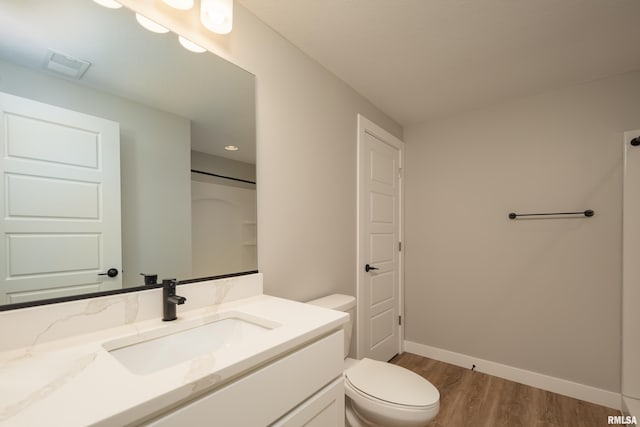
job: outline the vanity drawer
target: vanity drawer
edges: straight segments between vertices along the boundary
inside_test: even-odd
[[[345,404],[344,381],[343,377],[341,376],[318,392],[269,427],[297,427],[301,426],[308,427],[344,427],[345,423]]]
[[[155,427],[183,427],[187,425],[191,427],[218,425],[228,427],[265,426],[274,422],[328,384],[342,375],[343,365],[343,331],[341,330],[302,348],[207,395],[189,403],[145,425]]]

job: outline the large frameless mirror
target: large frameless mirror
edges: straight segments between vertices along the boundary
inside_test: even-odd
[[[156,34],[141,28],[130,10],[104,8],[88,0],[0,0],[0,112],[2,116],[2,210],[0,268],[0,303],[5,309],[38,301],[51,302],[69,297],[119,289],[136,290],[161,278],[196,279],[257,271],[255,152],[255,76],[209,52],[195,53],[182,48],[175,33]]]

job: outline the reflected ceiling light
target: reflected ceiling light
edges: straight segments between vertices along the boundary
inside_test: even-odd
[[[136,19],[141,26],[150,31],[157,33],[167,33],[169,30],[146,17],[137,13],[136,14]]]
[[[176,9],[183,10],[188,10],[192,8],[194,4],[194,0],[163,0],[166,4]]]
[[[238,151],[239,149],[239,147],[234,145],[228,145],[224,147],[225,150],[230,151]]]
[[[218,34],[227,34],[232,30],[233,12],[233,0],[201,0],[201,21],[206,28]]]
[[[201,53],[206,52],[206,49],[195,43],[187,39],[182,36],[178,36],[178,39],[181,45],[186,49],[193,52],[197,53]]]
[[[92,0],[96,3],[100,5],[108,8],[117,9],[122,7],[122,5],[116,1],[114,0]]]

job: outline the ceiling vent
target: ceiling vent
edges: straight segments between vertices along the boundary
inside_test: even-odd
[[[73,57],[53,50],[49,49],[44,65],[44,68],[49,71],[62,75],[68,78],[76,79],[80,79],[84,74],[91,64],[90,62]]]

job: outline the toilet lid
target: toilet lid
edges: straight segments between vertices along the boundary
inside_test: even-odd
[[[376,361],[365,358],[346,370],[345,375],[351,384],[360,391],[380,400],[399,405],[424,407],[434,405],[439,399],[439,392],[430,382],[417,374],[405,368],[388,363]]]

